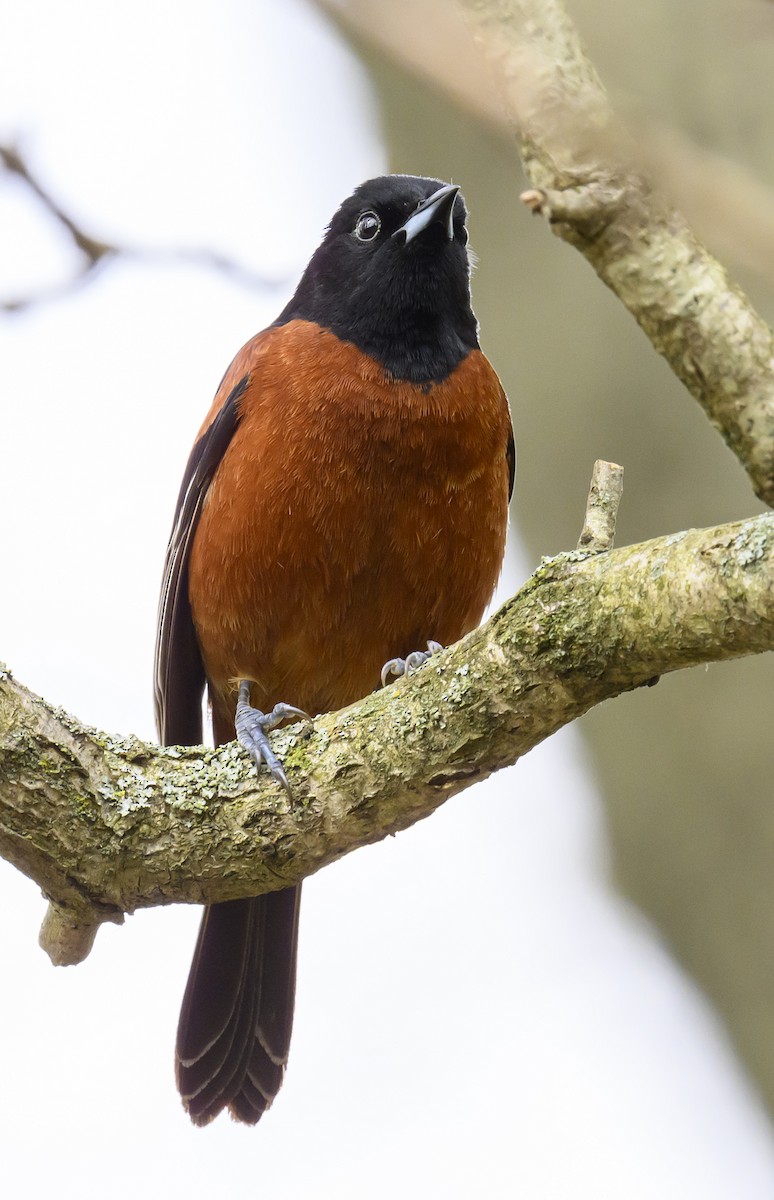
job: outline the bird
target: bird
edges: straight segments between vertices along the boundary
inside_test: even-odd
[[[182,480],[162,580],[155,657],[155,705],[160,743],[198,745],[203,741],[203,697],[206,689],[216,746],[238,738],[258,767],[265,763],[281,787],[289,783],[267,735],[284,720],[340,709],[367,695],[395,674],[407,674],[478,625],[500,575],[516,462],[508,398],[481,348],[471,300],[466,206],[458,186],[429,177],[387,174],[362,183],[336,210],[291,299],[273,323],[246,343],[227,370],[193,446]],[[176,1079],[184,1106],[195,1125],[206,1125],[223,1110],[246,1124],[255,1124],[277,1096],[287,1064],[294,1010],[300,886],[206,906],[181,1009],[176,1045]]]

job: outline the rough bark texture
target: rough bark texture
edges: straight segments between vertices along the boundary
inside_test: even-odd
[[[578,543],[578,549],[597,554],[612,549],[614,543],[616,519],[623,488],[623,469],[620,465],[597,459],[594,466],[588,497],[584,523]]]
[[[260,780],[236,743],[214,750],[157,747],[96,732],[29,693],[5,670],[0,673],[0,853],[39,883],[56,906],[41,939],[58,962],[75,961],[87,954],[95,925],[138,908],[175,901],[212,902],[291,885],[347,852],[395,832],[428,815],[449,797],[516,759],[600,701],[679,668],[774,648],[774,515],[707,530],[686,532],[591,557],[578,552],[545,561],[517,596],[474,633],[436,658],[418,674],[341,712],[320,717],[311,728],[298,726],[276,738],[295,796],[295,803],[266,778]]]
[[[653,344],[696,399],[747,470],[758,497],[774,505],[774,340],[770,329],[695,236],[681,215],[632,168],[630,150],[616,125],[600,80],[584,53],[561,0],[457,0],[493,67],[509,114],[521,140],[523,163],[535,189],[522,197],[533,210],[546,216],[557,234],[577,247],[637,320]]]

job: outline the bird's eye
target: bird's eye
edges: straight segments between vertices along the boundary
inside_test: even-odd
[[[374,240],[377,236],[381,228],[381,221],[378,215],[374,212],[369,210],[361,214],[357,220],[354,229],[354,234],[357,239],[366,242]]]

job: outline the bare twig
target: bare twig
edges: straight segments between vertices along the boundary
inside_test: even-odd
[[[83,961],[91,951],[99,928],[106,918],[119,923],[123,919],[121,914],[110,917],[79,918],[69,909],[50,901],[39,933],[39,945],[47,954],[54,966],[75,965]]]
[[[55,218],[82,256],[82,266],[70,280],[54,285],[40,293],[0,300],[0,311],[17,312],[37,304],[58,299],[95,278],[99,270],[109,261],[118,257],[141,259],[158,264],[170,265],[186,263],[223,273],[239,283],[252,288],[271,288],[283,286],[286,281],[259,276],[225,255],[207,249],[187,248],[170,249],[133,246],[104,241],[87,233],[71,214],[67,213],[33,172],[19,148],[11,145],[0,145],[0,160],[7,171],[17,176],[40,201],[51,216]]]
[[[578,550],[585,550],[593,555],[613,549],[617,516],[623,488],[623,467],[603,460],[597,460],[594,465],[587,503],[584,524],[578,543]]]
[[[90,264],[94,266],[106,255],[118,252],[114,245],[96,239],[86,234],[72,218],[63,210],[32,173],[17,147],[0,145],[0,156],[6,169],[21,178],[27,186],[41,201],[48,210],[66,230],[79,250],[83,252]]]

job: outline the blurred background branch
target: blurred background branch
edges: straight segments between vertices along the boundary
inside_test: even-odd
[[[641,169],[670,197],[721,257],[728,257],[765,280],[774,278],[774,189],[742,162],[700,143],[677,125],[660,122],[645,111],[641,101],[619,87],[616,91],[616,106],[636,141]],[[507,134],[513,127],[493,77],[482,55],[471,53],[470,35],[455,5],[443,0],[391,0],[389,21],[384,20],[383,0],[316,0],[317,4],[356,45],[374,49],[411,74],[437,88],[442,95],[492,129]]]
[[[703,408],[747,470],[757,495],[774,504],[774,340],[768,327],[695,236],[687,222],[644,178],[648,165],[614,116],[603,87],[560,0],[457,0],[491,68],[467,64],[475,58],[453,19],[445,19],[435,0],[397,6],[398,14],[389,23],[376,21],[372,0],[346,0],[335,12],[361,39],[367,30],[373,40],[382,35],[381,49],[416,71],[429,62],[432,79],[477,114],[499,124],[492,86],[499,91],[508,120],[520,137],[527,175],[543,195],[543,204],[531,202],[533,211],[544,211],[559,235],[578,247],[606,283],[616,293]]]
[[[286,281],[256,275],[239,262],[210,249],[130,246],[101,240],[88,232],[71,213],[66,212],[33,170],[24,152],[15,144],[0,144],[0,161],[7,172],[21,180],[50,216],[54,218],[81,255],[81,269],[67,281],[56,284],[36,293],[22,296],[0,298],[0,311],[17,312],[41,303],[57,300],[92,280],[110,260],[121,256],[160,265],[190,264],[221,273],[246,287],[261,289],[282,287]]]

